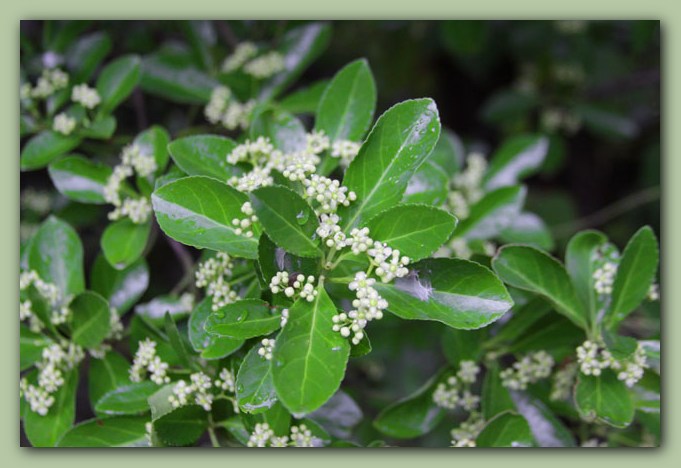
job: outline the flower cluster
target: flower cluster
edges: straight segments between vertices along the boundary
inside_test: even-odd
[[[121,319],[116,309],[112,307],[109,314],[110,320],[110,325],[109,332],[103,341],[115,341],[119,340],[123,337],[124,329]],[[94,358],[99,359],[103,359],[108,351],[111,349],[111,345],[107,343],[103,342],[95,348],[88,349],[88,353]]]
[[[659,300],[660,296],[659,289],[659,285],[656,283],[652,283],[648,291],[647,296],[646,296],[649,301],[655,301]]]
[[[580,130],[582,123],[580,117],[572,111],[566,109],[552,107],[544,110],[541,116],[541,122],[543,127],[549,132],[556,132],[562,129],[568,134],[574,134]]]
[[[383,316],[383,312],[388,306],[387,301],[379,295],[377,291],[373,287],[376,281],[374,278],[369,278],[366,272],[359,272],[355,274],[354,280],[349,285],[349,289],[355,292],[356,297],[352,303],[353,309],[348,312],[342,312],[333,316],[333,330],[340,333],[344,337],[348,337],[352,334],[352,343],[356,345],[364,338],[364,330],[369,322],[373,320],[380,320]]]
[[[487,162],[484,156],[479,153],[471,153],[466,160],[467,164],[466,169],[454,175],[451,181],[452,191],[450,194],[448,202],[453,213],[461,219],[465,219],[468,215],[469,211],[468,207],[481,199],[484,193],[482,189],[482,180],[484,175],[487,170]]]
[[[41,75],[38,79],[35,86],[33,86],[29,83],[24,83],[20,90],[21,99],[45,99],[58,91],[67,87],[69,82],[69,75],[60,69],[54,68],[48,68],[43,70]]]
[[[108,215],[110,220],[116,220],[127,216],[134,224],[141,224],[147,221],[151,213],[151,206],[147,198],[129,198],[121,199],[121,188],[124,181],[135,173],[141,177],[146,177],[152,174],[157,168],[156,162],[152,154],[145,151],[138,145],[134,144],[124,147],[121,157],[122,162],[114,168],[103,190],[104,199],[115,207]]]
[[[75,128],[77,123],[76,119],[70,116],[67,113],[63,112],[56,115],[53,121],[53,125],[52,129],[56,132],[65,135],[70,135]]]
[[[232,91],[227,86],[219,86],[213,89],[210,99],[204,110],[204,115],[211,124],[221,124],[229,130],[234,130],[240,128],[244,130],[248,128],[252,112],[255,106],[255,101],[251,100],[244,103],[239,102],[233,95]]]
[[[72,101],[76,103],[81,104],[84,108],[89,109],[93,109],[101,103],[101,99],[96,89],[90,87],[86,84],[81,84],[73,87],[71,97]]]
[[[214,256],[199,264],[195,276],[196,281],[195,284],[197,288],[206,288],[206,295],[212,298],[212,310],[215,311],[226,305],[234,302],[240,298],[231,287],[230,281],[232,274],[233,263],[229,255],[223,252],[219,252]]]
[[[616,263],[610,262],[605,262],[603,266],[597,269],[593,272],[594,288],[599,295],[608,295],[612,294],[613,285],[618,266]]]
[[[25,399],[32,411],[42,416],[46,415],[55,401],[53,394],[59,390],[64,384],[64,372],[74,368],[84,359],[84,351],[80,346],[67,342],[60,345],[55,343],[42,349],[42,360],[35,365],[38,369],[37,386],[29,383],[25,378],[20,380],[20,393]]]
[[[459,405],[465,410],[471,412],[475,411],[479,405],[480,397],[473,394],[470,390],[470,385],[475,382],[480,371],[479,366],[473,361],[465,360],[460,362],[460,367],[455,376],[450,376],[446,381],[438,384],[432,396],[434,402],[439,406],[448,409],[454,409]]]
[[[410,262],[409,258],[401,255],[399,250],[390,248],[387,244],[375,240],[373,247],[366,251],[369,256],[372,264],[376,266],[375,272],[380,278],[383,283],[387,283],[391,281],[395,278],[401,278],[407,275],[409,271],[406,267]]]
[[[20,273],[20,292],[26,291],[32,286],[43,301],[44,300],[50,308],[50,322],[54,325],[59,325],[65,323],[70,315],[70,311],[67,305],[70,301],[70,297],[63,297],[58,287],[54,284],[42,280],[36,271],[32,270]],[[44,326],[43,322],[33,313],[33,302],[29,299],[24,299],[20,301],[20,321],[28,321],[30,329],[35,332],[40,331]]]
[[[476,445],[475,440],[484,427],[485,422],[482,416],[479,412],[471,412],[471,413],[468,419],[460,424],[458,428],[452,429],[450,433],[452,438],[451,443],[451,447],[475,447]]]
[[[241,208],[241,212],[246,216],[243,219],[235,218],[232,221],[232,225],[235,226],[235,233],[238,235],[243,235],[250,238],[254,236],[254,233],[252,229],[253,224],[259,220],[255,214],[250,202],[245,202]]]
[[[348,206],[352,201],[356,200],[356,194],[344,187],[336,180],[314,174],[308,179],[304,179],[303,182],[305,189],[303,196],[307,199],[316,201],[318,205],[316,209],[318,213],[335,213],[340,206]]]
[[[233,373],[227,368],[223,368],[218,375],[219,378],[214,381],[215,387],[227,392],[231,393],[235,393],[235,377]]]
[[[287,297],[292,298],[297,296],[309,302],[312,302],[318,293],[315,287],[315,278],[312,274],[306,277],[302,274],[298,274],[291,284],[291,279],[287,271],[280,271],[271,279],[269,287],[273,294],[277,294],[283,292]]]
[[[188,404],[192,396],[195,403],[200,406],[206,411],[212,410],[213,394],[209,392],[213,385],[211,378],[202,372],[198,372],[190,375],[190,383],[184,380],[178,381],[174,386],[172,392],[168,399],[173,407],[177,408]]]
[[[289,436],[276,436],[274,432],[267,423],[259,423],[255,425],[253,433],[251,434],[247,443],[247,447],[317,447],[321,445],[321,441],[313,435],[310,429],[304,424],[297,426],[291,426]]]
[[[233,53],[225,59],[222,65],[222,72],[229,73],[238,70],[248,61],[256,55],[258,51],[256,45],[251,42],[243,42],[238,44]]]
[[[342,167],[347,167],[357,155],[361,147],[361,143],[348,140],[337,140],[333,142],[331,149],[331,157],[336,158],[340,158],[340,163]]]
[[[645,350],[639,342],[635,351],[632,356],[625,360],[619,360],[615,359],[611,352],[600,343],[588,340],[577,348],[577,356],[580,370],[583,374],[588,375],[599,376],[603,370],[609,368],[616,372],[618,379],[625,382],[628,387],[631,387],[643,377],[644,370],[648,367]]]
[[[513,390],[525,390],[529,384],[535,383],[539,380],[550,376],[554,361],[553,357],[544,351],[537,351],[524,356],[521,360],[514,363],[512,367],[503,370],[500,374],[503,386]]]
[[[272,355],[274,347],[277,342],[273,339],[268,339],[266,338],[261,341],[261,346],[258,350],[258,355],[268,361],[272,359]]]
[[[250,75],[257,79],[264,79],[272,76],[285,69],[285,64],[283,56],[278,52],[274,51],[270,51],[250,61],[243,66],[243,69],[245,73]]]
[[[156,353],[156,349],[157,343],[147,337],[144,341],[140,341],[134,357],[132,366],[129,370],[130,380],[133,382],[141,382],[148,371],[150,375],[150,379],[155,383],[159,385],[170,382],[170,378],[167,375],[168,364],[162,361]]]
[[[570,363],[554,373],[550,397],[551,401],[559,401],[568,399],[571,394],[578,368],[576,363]]]

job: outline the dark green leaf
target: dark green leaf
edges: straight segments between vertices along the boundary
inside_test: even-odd
[[[177,408],[173,408],[168,399],[172,392],[174,384],[170,384],[161,389],[149,398],[148,402],[151,409],[154,434],[164,446],[186,446],[194,444],[201,436],[208,426],[207,413],[202,407],[192,404]]]
[[[130,95],[140,79],[140,57],[133,55],[129,55],[121,57],[110,63],[103,69],[97,80],[96,88],[101,98],[101,103],[98,109],[100,114],[107,114],[111,112]]]
[[[188,332],[190,342],[194,350],[201,353],[201,357],[205,359],[219,359],[227,356],[239,349],[244,344],[244,340],[221,337],[210,334],[205,330],[205,324],[212,311],[212,300],[209,296],[197,305],[190,318]]]
[[[95,409],[97,412],[110,415],[127,415],[147,412],[149,409],[148,398],[159,390],[159,386],[151,381],[143,381],[145,382],[133,383],[116,388],[103,395],[96,404]]]
[[[488,193],[470,208],[470,213],[468,217],[461,221],[455,233],[456,237],[463,237],[470,240],[476,239],[487,240],[495,237],[514,222],[521,210],[525,200],[526,190],[524,186],[513,186],[500,188]]]
[[[97,117],[89,126],[82,128],[79,132],[82,137],[103,140],[107,140],[113,136],[117,126],[117,120],[111,115]]]
[[[22,324],[20,326],[20,370],[22,371],[32,366],[36,362],[42,360],[42,350],[46,347],[52,344],[52,340],[41,334],[33,332],[26,325]]]
[[[482,414],[485,420],[489,421],[494,417],[499,414],[509,410],[514,411],[516,407],[508,389],[502,385],[498,364],[494,363],[492,366],[488,367],[483,384],[481,402],[482,410]]]
[[[500,239],[505,243],[521,243],[525,244],[549,251],[553,249],[554,245],[554,241],[550,231],[542,219],[538,216],[532,213],[526,212],[522,212],[512,219],[511,223],[502,230],[500,234]]]
[[[209,100],[212,90],[220,84],[213,78],[193,67],[179,65],[160,55],[146,55],[143,60],[140,86],[148,93],[166,98],[178,103],[199,104],[205,104]]]
[[[112,390],[130,383],[129,376],[129,372],[131,365],[122,355],[115,351],[109,350],[102,359],[94,358],[90,359],[89,364],[89,373],[88,377],[89,397],[91,406],[94,410],[96,404],[104,394]]]
[[[268,410],[277,402],[277,396],[273,382],[270,361],[259,355],[258,352],[260,345],[255,345],[249,351],[243,361],[236,376],[236,397],[240,409],[248,413],[258,414]],[[290,385],[296,385],[292,381]]]
[[[279,102],[279,106],[284,110],[294,114],[312,113],[316,112],[320,100],[328,85],[329,80],[319,80],[306,87],[297,90],[289,94]]]
[[[309,418],[321,425],[328,433],[337,438],[345,439],[350,437],[352,428],[361,422],[363,417],[363,413],[357,403],[346,393],[340,390],[328,401],[320,408],[309,415]],[[366,341],[366,338],[362,342]]]
[[[97,347],[107,336],[110,330],[110,310],[108,302],[99,294],[89,291],[85,291],[74,298],[68,307],[71,311],[71,340],[75,343],[89,349]]]
[[[157,165],[156,174],[163,173],[167,164],[169,158],[168,153],[169,134],[165,129],[157,125],[155,125],[140,133],[135,139],[134,144],[138,146],[142,155],[153,157]]]
[[[525,418],[529,425],[535,440],[540,447],[576,447],[575,440],[570,430],[561,421],[541,400],[526,393],[513,392],[512,397],[518,412]]]
[[[58,443],[58,447],[137,447],[148,446],[147,438],[146,425],[148,418],[144,416],[123,416],[89,420],[77,425],[67,432]]]
[[[476,443],[477,447],[532,447],[535,443],[530,427],[524,417],[512,412],[505,412],[497,416],[487,423],[476,439]]]
[[[593,274],[597,267],[596,263],[598,259],[597,249],[607,241],[606,236],[598,231],[581,231],[571,238],[567,246],[565,256],[565,265],[576,292],[585,310],[589,311],[589,315],[591,323],[595,323],[596,313],[596,292],[594,288]]]
[[[187,368],[191,368],[192,367],[187,349],[185,347],[184,341],[172,316],[169,312],[165,312],[165,331],[171,345],[178,356],[182,365]]]
[[[115,268],[121,270],[126,268],[131,265],[140,258],[146,246],[152,224],[148,221],[142,224],[135,224],[129,218],[124,218],[109,224],[103,233],[101,240],[101,247],[106,260]]]
[[[575,402],[582,418],[588,421],[596,420],[618,428],[625,428],[632,422],[634,415],[634,406],[632,398],[624,382],[619,380],[613,371],[606,368],[599,377],[580,374],[575,389]]]
[[[110,37],[104,32],[96,32],[81,38],[73,44],[65,54],[66,61],[66,65],[70,72],[70,78],[72,83],[77,83],[86,82],[94,72],[103,59],[104,59],[111,49],[112,43]]]
[[[49,174],[57,190],[68,198],[77,201],[85,203],[102,204],[106,203],[103,191],[112,172],[111,168],[103,164],[94,162],[79,156],[71,156],[59,160],[49,165]]]
[[[274,146],[284,152],[293,152],[305,150],[307,146],[306,133],[305,127],[300,120],[287,112],[279,110],[270,110],[259,113],[252,123],[250,130],[251,139],[255,140],[259,136],[268,137]]]
[[[260,336],[268,335],[280,327],[281,316],[271,310],[269,304],[258,299],[244,299],[225,306],[210,315],[204,326],[207,332],[218,336],[244,340]]]
[[[541,166],[548,150],[548,139],[544,137],[531,135],[521,135],[508,140],[495,152],[483,180],[484,185],[487,190],[491,190],[502,187],[514,185],[538,170]]]
[[[141,297],[146,290],[149,284],[149,269],[144,259],[139,259],[131,265],[122,270],[118,270],[112,267],[106,260],[104,256],[100,254],[96,259],[93,265],[90,278],[90,282],[92,290],[100,294],[109,301],[110,306],[116,309],[117,313],[121,315],[128,311]]]
[[[174,140],[169,144],[168,149],[173,160],[184,172],[190,175],[213,177],[222,181],[226,181],[235,174],[237,168],[227,163],[226,156],[233,150],[236,145],[234,141],[228,138],[216,135],[194,135]]]
[[[30,139],[22,149],[20,166],[22,171],[38,169],[45,167],[58,157],[67,153],[75,148],[80,144],[81,140],[79,136],[72,134],[67,136],[50,130],[45,130]]]
[[[482,344],[487,335],[487,329],[471,330],[460,330],[453,328],[446,328],[443,332],[441,341],[442,351],[450,365],[457,368],[462,360],[471,360],[476,362],[480,360],[482,353]]]
[[[302,273],[307,276],[311,275],[318,276],[320,265],[319,259],[311,258],[299,257],[287,252],[282,248],[275,245],[266,234],[262,234],[260,238],[258,252],[258,264],[264,286],[269,285],[269,281],[280,271],[287,271],[290,275]]]

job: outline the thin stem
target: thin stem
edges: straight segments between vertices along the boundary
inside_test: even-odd
[[[209,424],[208,427],[208,432],[211,442],[212,446],[216,448],[220,448],[221,446],[218,440],[214,430],[214,422],[212,416],[209,412],[208,417]]]

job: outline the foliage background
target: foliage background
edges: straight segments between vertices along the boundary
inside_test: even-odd
[[[554,22],[494,21],[460,23],[420,21],[335,21],[330,46],[322,56],[295,85],[302,88],[318,79],[331,77],[341,66],[356,58],[367,57],[376,78],[378,93],[377,116],[397,101],[413,97],[430,96],[439,104],[443,125],[456,131],[468,147],[490,152],[506,136],[520,132],[541,130],[541,106],[524,112],[521,106],[510,106],[502,117],[490,117],[490,100],[512,89],[527,62],[550,70],[552,65],[566,61],[582,64],[585,81],[576,93],[549,86],[539,93],[539,102],[569,106],[585,99],[610,113],[608,118],[570,135],[561,135],[564,156],[551,158],[542,172],[529,181],[528,207],[542,216],[552,228],[557,241],[555,252],[561,256],[565,241],[580,228],[598,227],[620,246],[641,224],[650,224],[657,233],[660,229],[659,191],[660,181],[660,32],[658,21],[590,22],[580,38],[557,35]],[[396,320],[376,333],[374,352],[349,370],[346,382],[354,391],[370,396],[378,408],[411,392],[436,370],[443,358],[430,337],[431,323],[401,323]],[[118,110],[119,134],[132,135],[156,122],[167,127],[174,138],[185,127],[204,125],[200,106],[181,106],[137,92]],[[109,60],[125,53],[147,54],[166,41],[183,40],[180,22],[137,21],[133,22],[107,21],[86,24],[84,31],[107,30],[114,44]],[[213,22],[216,42],[228,52],[235,39],[275,39],[298,22]],[[177,260],[167,244],[160,242],[148,258],[153,273],[147,298],[167,291],[183,276]],[[98,248],[102,225],[83,206],[64,206],[60,216],[79,225],[86,251],[85,265],[91,265]],[[21,173],[21,188],[48,189],[52,186],[45,171]],[[39,38],[45,25],[41,22],[22,22],[21,35],[28,39]],[[447,426],[424,439],[423,445],[442,445],[447,435]],[[82,397],[77,420],[90,417],[87,399]],[[116,157],[121,145],[91,147]],[[368,426],[373,414],[365,407]],[[30,219],[22,211],[22,221]]]

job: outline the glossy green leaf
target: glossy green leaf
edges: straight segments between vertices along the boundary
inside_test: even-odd
[[[459,171],[463,163],[465,155],[465,149],[459,137],[454,132],[444,127],[440,133],[440,137],[432,152],[426,161],[435,164],[439,167],[450,177]]]
[[[243,361],[236,376],[236,397],[240,409],[248,413],[257,414],[269,410],[277,401],[277,396],[273,382],[270,361],[259,355],[260,345],[254,345],[249,351]],[[291,385],[296,385],[292,381]]]
[[[321,407],[309,415],[309,418],[321,425],[329,434],[335,437],[345,439],[350,438],[352,428],[359,424],[363,418],[363,413],[359,406],[348,394],[340,389],[334,396]],[[366,338],[362,342],[366,340]]]
[[[23,414],[24,432],[33,447],[54,447],[60,439],[73,425],[75,418],[75,402],[78,383],[78,371],[74,369],[63,373],[64,384],[53,394],[54,402],[47,414],[43,416],[31,411],[28,406]]]
[[[487,371],[483,384],[481,402],[483,418],[488,421],[497,415],[506,411],[515,411],[516,407],[508,389],[501,384],[500,371],[498,366],[495,362]]]
[[[329,25],[321,23],[310,23],[291,30],[283,37],[281,45],[278,50],[284,57],[285,69],[272,77],[260,90],[259,99],[265,100],[273,98],[279,94],[302,73],[309,65],[314,60],[324,51],[330,39],[331,29]]]
[[[189,175],[214,177],[219,180],[225,181],[235,174],[237,168],[227,163],[226,158],[236,145],[234,141],[228,138],[216,135],[193,135],[172,141],[168,146],[168,150],[173,160],[179,168]]]
[[[422,261],[409,267],[411,273],[406,277],[396,279],[392,284],[376,283],[373,287],[389,302],[388,311],[404,319],[415,320],[434,320],[458,329],[476,329],[490,324],[498,319],[511,308],[513,302],[506,289],[499,279],[486,267],[467,260],[439,258]]]
[[[561,263],[546,253],[532,247],[517,245],[508,245],[499,250],[492,262],[492,266],[501,279],[512,286],[539,294],[552,302],[558,312],[564,315],[578,326],[584,329],[588,326],[588,317],[578,298],[569,276]]]
[[[316,112],[320,101],[330,81],[325,79],[316,81],[310,85],[297,90],[290,93],[279,102],[279,106],[284,110],[294,114],[312,113]]]
[[[165,332],[172,347],[179,358],[182,365],[187,368],[191,368],[192,365],[188,351],[185,346],[184,341],[172,316],[169,312],[166,312],[164,322],[165,328]]]
[[[304,125],[298,118],[287,112],[279,110],[267,110],[267,111],[259,113],[252,123],[250,130],[251,139],[255,140],[259,136],[267,137],[276,148],[284,152],[293,152],[305,150],[307,146],[306,131]]]
[[[429,160],[422,164],[409,181],[401,203],[422,203],[435,206],[441,206],[447,199],[449,188],[450,179],[446,172],[438,165]]]
[[[194,350],[200,353],[202,358],[207,359],[219,359],[227,356],[239,349],[244,344],[244,340],[221,337],[210,334],[205,330],[205,324],[212,311],[212,300],[209,296],[199,303],[193,311],[189,320],[188,334],[190,342]]]
[[[533,447],[535,443],[530,427],[525,418],[513,412],[505,412],[497,416],[487,423],[476,439],[476,443],[477,447]]]
[[[311,275],[318,276],[320,265],[320,260],[316,258],[299,257],[287,252],[282,248],[275,245],[266,234],[262,234],[260,238],[258,252],[258,265],[264,286],[269,285],[269,281],[275,276],[277,272],[286,271],[291,275],[301,273],[307,276]]]
[[[122,270],[117,270],[110,265],[101,253],[96,259],[91,270],[90,283],[92,290],[100,294],[109,301],[110,306],[116,309],[117,313],[121,315],[128,311],[143,295],[149,284],[149,269],[144,259],[140,259]]]
[[[304,414],[312,412],[329,400],[338,389],[344,376],[350,349],[348,340],[332,330],[333,325],[332,318],[336,313],[336,309],[329,296],[322,286],[317,286],[318,293],[312,303],[300,298],[290,309],[290,319],[277,337],[272,360],[274,385],[281,401],[292,414]]]
[[[85,203],[102,204],[106,203],[104,196],[104,188],[112,172],[111,168],[103,164],[94,162],[83,157],[77,156],[69,156],[49,165],[49,174],[57,190],[69,199]]]
[[[42,280],[57,285],[63,296],[76,295],[85,289],[83,265],[83,247],[76,231],[69,224],[51,215],[40,227],[33,238],[28,255],[29,268],[36,271]]]
[[[88,390],[91,407],[94,409],[96,404],[107,392],[130,383],[129,374],[131,363],[119,353],[109,349],[102,358],[91,358],[89,361],[88,386]]]
[[[520,243],[525,244],[549,251],[553,250],[554,246],[554,241],[551,233],[548,227],[541,218],[533,213],[525,212],[521,212],[512,219],[511,223],[504,228],[500,234],[500,239],[505,243]]]
[[[108,64],[102,71],[97,80],[96,88],[101,98],[101,103],[98,108],[99,114],[106,114],[111,112],[130,95],[138,83],[140,78],[140,57],[133,55],[127,55],[119,58]]]
[[[470,208],[470,213],[468,217],[460,222],[455,235],[470,240],[478,239],[485,240],[494,238],[514,222],[517,218],[525,201],[526,189],[522,186],[513,186],[500,188],[488,193]]]
[[[65,154],[77,147],[81,143],[81,138],[74,134],[66,136],[51,130],[45,130],[34,136],[26,143],[21,152],[20,166],[22,171],[39,169],[46,166],[60,156]]]
[[[364,58],[352,62],[341,69],[332,79],[321,98],[316,114],[315,129],[323,132],[333,141],[343,140],[360,141],[372,122],[376,104],[376,86],[368,63]]]
[[[280,327],[281,315],[273,312],[268,303],[257,299],[243,299],[228,305],[211,314],[203,327],[211,334],[237,339],[247,339],[270,334]]]
[[[139,148],[140,154],[153,157],[157,165],[156,174],[163,173],[169,158],[168,151],[169,135],[165,128],[155,125],[140,133],[134,140],[134,144]]]
[[[548,151],[548,138],[532,135],[520,135],[505,141],[492,157],[488,168],[483,179],[483,184],[487,190],[493,190],[497,188],[514,185],[540,168]]]
[[[319,225],[317,216],[314,211],[306,201],[293,191],[282,186],[267,186],[254,190],[250,195],[252,206],[263,228],[272,241],[278,246],[295,255],[306,257],[321,257],[320,242],[315,231]]]
[[[87,420],[75,426],[66,433],[58,443],[58,447],[141,447],[148,446],[146,426],[148,418],[144,416],[121,416],[107,418]]]
[[[654,233],[650,227],[644,226],[629,241],[622,255],[613,286],[612,297],[606,318],[609,327],[613,327],[620,322],[636,308],[647,295],[649,288],[655,277],[659,260],[659,249],[657,240]]]
[[[148,221],[142,224],[135,224],[128,218],[123,218],[112,223],[107,226],[102,235],[101,242],[101,247],[106,260],[115,268],[121,270],[131,265],[140,258],[143,253],[147,243],[152,223]]]
[[[512,392],[512,397],[518,412],[525,418],[529,425],[533,436],[536,442],[539,447],[575,447],[576,443],[571,431],[565,425],[539,398],[534,397],[529,394],[520,392]]]
[[[94,72],[103,59],[107,56],[110,51],[112,46],[112,42],[108,34],[104,32],[96,32],[81,38],[72,45],[65,54],[66,61],[66,65],[70,72],[70,79],[72,83],[77,83],[86,82]]]
[[[170,59],[159,54],[152,54],[144,57],[142,63],[140,85],[145,92],[168,99],[178,103],[199,104],[207,103],[214,88],[219,85],[218,81],[193,66],[176,64]]]
[[[194,444],[201,436],[208,426],[208,413],[201,407],[195,404],[191,404],[177,408],[173,408],[168,399],[172,392],[174,384],[170,384],[161,389],[149,398],[148,402],[152,412],[152,419],[154,434],[164,446],[186,446]]]
[[[482,344],[485,340],[487,336],[487,329],[469,330],[461,330],[453,328],[446,328],[443,332],[441,340],[442,351],[450,365],[456,368],[459,367],[461,361],[466,360],[471,360],[477,362],[480,360],[482,353]]]
[[[103,395],[96,404],[95,410],[101,413],[111,415],[127,415],[147,412],[150,408],[147,399],[159,390],[159,386],[155,383],[151,381],[143,381],[145,382],[133,383],[116,388]]]
[[[156,190],[152,195],[152,202],[158,224],[167,235],[179,242],[199,248],[206,248],[225,252],[237,256],[248,258],[256,258],[258,241],[255,237],[250,238],[235,233],[232,222],[234,218],[242,219],[241,206],[248,200],[247,196],[241,193],[224,183],[208,177],[194,176],[176,180]]]
[[[384,434],[399,439],[406,439],[418,437],[433,430],[445,415],[445,411],[433,401],[433,393],[438,382],[442,380],[442,374],[433,377],[414,393],[382,410],[373,422],[374,427]]]
[[[575,391],[575,403],[583,419],[590,421],[596,420],[618,428],[625,428],[632,422],[634,415],[634,404],[630,393],[624,382],[619,380],[613,371],[606,369],[598,377],[579,374]]]
[[[398,249],[402,255],[407,255],[413,262],[429,256],[444,244],[451,236],[457,222],[456,218],[444,210],[426,205],[400,205],[386,210],[373,217],[367,224],[371,237],[387,244],[394,249]]]
[[[69,306],[71,313],[71,340],[75,343],[86,348],[95,348],[105,339],[110,330],[110,311],[108,302],[99,294],[89,291],[85,291],[74,298]]]
[[[112,137],[117,127],[117,120],[112,115],[98,116],[90,125],[81,129],[79,133],[82,137],[87,138],[103,140],[107,140]]]
[[[597,268],[597,259],[598,261],[597,249],[607,241],[607,237],[603,234],[597,231],[588,230],[582,231],[573,236],[568,243],[565,255],[565,265],[576,292],[585,310],[589,311],[590,322],[594,324],[597,311],[596,298],[596,293],[594,286],[593,274]]]
[[[145,322],[157,327],[163,327],[166,312],[171,314],[175,320],[179,320],[187,316],[191,313],[192,304],[182,298],[182,296],[172,295],[161,295],[157,296],[147,303],[139,304],[135,306],[135,314],[141,316]]]
[[[364,223],[383,210],[396,204],[402,197],[413,174],[426,159],[438,140],[440,133],[440,124],[438,112],[434,102],[430,98],[405,101],[394,106],[384,113],[377,121],[356,157],[347,169],[343,184],[356,193],[358,199],[348,207],[343,207],[340,211],[343,227],[347,230]]]
[[[42,350],[46,347],[52,344],[52,340],[40,333],[36,333],[32,331],[25,324],[20,324],[20,370],[24,370],[29,368],[35,363],[42,360]]]

